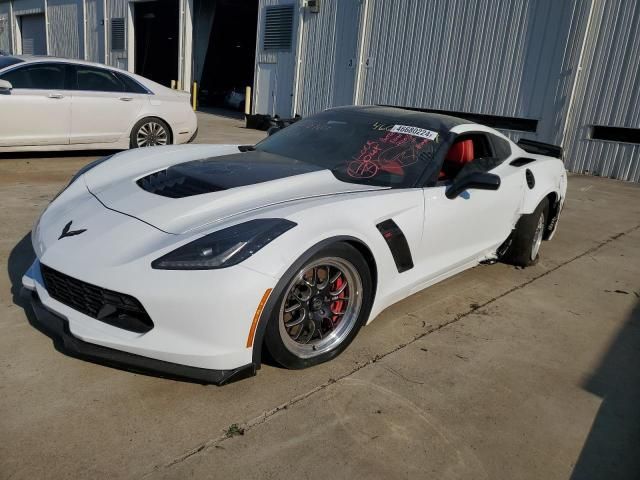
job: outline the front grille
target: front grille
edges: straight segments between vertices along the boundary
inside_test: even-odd
[[[41,270],[46,290],[52,298],[86,315],[111,325],[131,331],[141,333],[147,332],[152,329],[154,325],[144,308],[137,299],[131,296],[102,288],[76,279],[41,264]]]
[[[214,192],[214,191],[223,190],[208,183],[197,179],[190,176],[186,176],[172,170],[162,170],[148,175],[138,180],[137,183],[141,188],[148,192],[171,198],[181,198],[196,195]]]

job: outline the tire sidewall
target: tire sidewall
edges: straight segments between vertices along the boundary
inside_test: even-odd
[[[544,198],[532,213],[524,215],[519,219],[511,236],[507,241],[509,245],[505,254],[501,258],[502,262],[521,267],[526,267],[534,265],[539,261],[539,251],[534,259],[530,259],[535,240],[535,233],[541,214],[545,217],[545,225],[548,220],[548,199]]]
[[[534,213],[535,223],[535,229],[531,238],[528,252],[530,261],[530,265],[534,265],[538,263],[540,255],[541,244],[534,258],[531,258],[535,244],[536,240],[535,232],[540,221],[540,217],[542,217],[543,225],[543,230],[542,234],[544,237],[544,231],[547,220],[548,220],[546,216],[545,202],[541,202]]]
[[[264,343],[273,359],[284,367],[291,369],[300,369],[310,367],[333,359],[345,350],[353,340],[368,318],[370,313],[373,301],[373,286],[369,267],[364,258],[357,249],[343,242],[339,242],[320,249],[308,257],[303,256],[303,261],[296,261],[293,267],[282,277],[275,290],[278,294],[277,299],[269,313],[268,320],[264,336]],[[280,336],[279,321],[280,308],[287,292],[287,287],[295,275],[306,265],[318,259],[327,257],[337,257],[349,261],[360,274],[362,285],[362,302],[360,311],[356,322],[351,330],[341,343],[337,345],[331,350],[312,358],[301,358],[292,353],[284,344]]]

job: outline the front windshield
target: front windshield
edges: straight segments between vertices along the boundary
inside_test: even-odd
[[[426,169],[432,164],[441,141],[441,133],[410,124],[398,124],[388,117],[379,117],[369,112],[330,110],[301,120],[287,127],[273,136],[268,137],[256,145],[257,150],[279,155],[314,164],[332,171],[336,177],[342,181],[400,188],[413,186]]]

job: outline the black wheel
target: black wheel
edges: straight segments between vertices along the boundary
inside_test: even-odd
[[[270,315],[265,334],[265,344],[274,360],[286,368],[297,369],[309,367],[329,360],[340,354],[352,341],[368,317],[373,299],[373,290],[370,270],[363,256],[353,247],[345,243],[336,243],[317,252],[307,260],[294,272],[281,280],[283,288],[277,288],[281,293]]]
[[[167,123],[158,118],[151,117],[149,118],[145,118],[136,123],[133,128],[130,137],[130,148],[139,148],[144,147],[166,145],[172,143],[171,132]]]
[[[501,260],[507,263],[518,266],[523,267],[534,265],[537,263],[539,256],[539,251],[543,238],[549,210],[548,199],[545,198],[537,207],[533,213],[521,217],[517,223],[515,228],[508,242],[509,242],[506,252],[502,255]]]

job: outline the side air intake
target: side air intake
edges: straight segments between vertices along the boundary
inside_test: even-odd
[[[408,243],[404,234],[400,228],[391,218],[376,225],[386,242],[390,250],[399,273],[412,269],[414,265]]]

